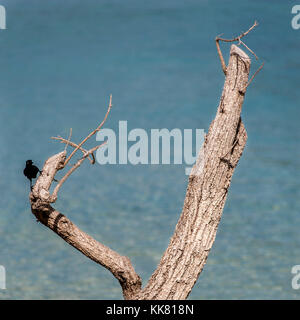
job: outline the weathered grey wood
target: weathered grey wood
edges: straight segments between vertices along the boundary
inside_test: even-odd
[[[86,256],[111,271],[121,284],[125,299],[186,299],[195,283],[205,264],[216,235],[233,173],[236,166],[242,154],[247,138],[246,132],[240,116],[250,69],[250,59],[241,49],[232,44],[223,92],[216,116],[210,127],[197,161],[191,172],[183,209],[174,233],[166,250],[158,266],[144,289],[141,289],[141,279],[136,273],[128,258],[120,255],[83,232],[66,217],[54,209],[50,204],[56,200],[56,196],[50,194],[49,189],[57,171],[63,168],[66,158],[66,152],[62,152],[51,157],[45,162],[42,173],[30,194],[31,208],[37,219]]]
[[[138,299],[186,299],[193,287],[206,262],[209,253],[216,236],[218,225],[220,221],[228,190],[233,172],[242,154],[247,138],[246,132],[240,116],[250,69],[250,59],[241,49],[232,44],[225,83],[217,113],[206,137],[202,151],[191,173],[182,213],[168,247],[155,271],[143,291],[139,294]]]
[[[39,177],[30,195],[31,207],[33,213],[38,220],[57,234],[68,243],[81,252],[87,257],[108,269],[119,281],[123,290],[124,299],[131,299],[141,289],[141,279],[135,272],[129,258],[120,255],[116,252],[94,239],[90,236],[82,231],[65,216],[53,208],[50,204],[53,201],[49,191],[52,182],[57,171],[63,168],[64,162],[66,158],[66,152],[62,152],[49,158],[45,163],[43,167],[42,173]]]

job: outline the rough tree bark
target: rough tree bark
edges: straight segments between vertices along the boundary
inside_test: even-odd
[[[68,243],[77,249],[89,258],[108,269],[120,282],[125,299],[149,300],[162,299],[186,299],[198,278],[206,262],[209,253],[215,239],[233,173],[242,154],[247,138],[246,132],[240,115],[248,82],[250,67],[250,59],[245,52],[235,45],[232,44],[228,66],[224,70],[226,77],[222,95],[215,118],[211,124],[197,161],[193,168],[190,176],[182,212],[171,240],[157,268],[146,285],[142,290],[141,278],[136,273],[129,259],[121,255],[100,243],[82,231],[65,216],[53,208],[50,204],[56,201],[58,190],[63,182],[64,177],[55,192],[51,195],[49,190],[57,171],[63,169],[70,158],[66,158],[66,150],[50,157],[45,163],[42,172],[32,190],[30,197],[32,212],[38,220],[57,234]],[[79,149],[84,155],[66,175],[68,177],[80,164],[83,160],[91,156],[99,146],[88,151],[81,147],[87,138],[78,145],[60,137],[56,139],[75,148],[72,154]],[[88,137],[100,130],[103,123],[91,133]]]
[[[161,300],[169,299],[173,300],[185,299],[189,294],[203,268],[215,238],[233,173],[236,166],[242,154],[247,139],[247,135],[240,115],[244,98],[245,90],[247,86],[250,67],[250,59],[238,46],[232,45],[225,83],[217,113],[210,127],[203,146],[189,178],[189,182],[182,212],[169,245],[162,258],[158,267],[151,277],[148,283],[140,295],[138,299]]]

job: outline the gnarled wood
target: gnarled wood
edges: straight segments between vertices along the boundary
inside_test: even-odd
[[[50,204],[52,202],[52,197],[49,192],[49,189],[57,171],[63,168],[66,157],[66,152],[64,151],[49,158],[45,163],[43,167],[42,173],[39,177],[30,195],[31,207],[33,213],[38,220],[57,234],[68,243],[81,252],[87,257],[108,269],[119,281],[123,290],[124,299],[132,299],[139,291],[141,287],[141,278],[135,272],[129,258],[120,255],[116,252],[92,238],[92,237],[82,231],[65,216],[53,208]]]
[[[232,45],[228,67],[226,67],[226,78],[222,95],[215,119],[211,124],[209,131],[196,163],[192,170],[190,177],[183,209],[170,243],[159,264],[145,288],[141,291],[141,279],[136,273],[128,258],[120,255],[83,232],[66,217],[54,209],[50,204],[56,201],[56,194],[50,196],[49,189],[57,171],[63,168],[70,157],[66,161],[66,152],[61,152],[53,156],[46,161],[41,174],[30,194],[31,208],[37,219],[86,256],[111,271],[121,284],[125,299],[186,299],[195,283],[205,264],[209,253],[216,236],[218,225],[220,221],[228,190],[234,170],[242,154],[247,138],[246,132],[240,116],[248,81],[250,66],[250,59],[238,46]],[[80,164],[94,149],[87,152],[82,147],[82,143],[73,145],[74,149],[84,151],[84,156],[75,166]],[[62,142],[72,144],[65,139],[61,139]]]

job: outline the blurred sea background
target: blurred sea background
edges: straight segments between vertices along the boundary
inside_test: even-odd
[[[243,40],[261,59],[256,62],[252,54],[252,74],[264,60],[265,66],[247,90],[242,117],[248,133],[247,146],[234,175],[217,236],[206,265],[189,298],[194,299],[300,299],[300,292],[291,288],[291,267],[300,263],[300,178],[299,173],[300,59],[300,30],[293,30],[291,25],[293,1],[231,0],[225,1],[185,0],[148,1],[128,0],[78,1],[1,0],[7,11],[7,30],[0,30],[0,173],[0,264],[6,267],[7,290],[0,290],[0,299],[123,299],[119,284],[108,271],[88,259],[67,244],[54,233],[37,222],[31,213],[28,199],[29,182],[22,174],[26,159],[31,159],[41,168],[48,157],[64,148],[62,144],[50,140],[50,136],[61,135],[68,138],[69,128],[73,128],[73,141],[78,142],[104,118],[110,93],[113,95],[113,108],[105,127],[118,131],[118,121],[128,120],[128,130],[141,127],[149,132],[151,128],[207,129],[216,112],[224,80],[214,40],[222,32],[228,39],[246,30],[257,20],[260,25]],[[182,208],[187,182],[184,165],[90,165],[88,161],[63,185],[56,206],[84,231],[121,254],[129,256],[145,284],[157,265],[169,242]],[[228,60],[230,46],[222,44],[224,55]],[[88,145],[93,146],[97,143],[94,137]]]

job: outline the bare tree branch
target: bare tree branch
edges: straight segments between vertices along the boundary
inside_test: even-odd
[[[119,281],[123,290],[124,299],[133,299],[141,288],[141,280],[134,270],[129,258],[120,255],[116,252],[92,238],[92,237],[82,231],[65,216],[53,208],[50,204],[52,200],[49,189],[57,171],[63,169],[66,156],[66,152],[64,151],[49,158],[44,164],[42,173],[39,177],[30,195],[31,208],[33,213],[39,221],[56,233],[64,240],[86,256],[109,270]],[[96,150],[98,146],[89,151],[91,152]]]
[[[55,202],[57,200],[57,196],[58,192],[62,185],[67,179],[83,162],[87,157],[99,148],[103,146],[103,145],[107,143],[107,141],[106,141],[102,143],[102,144],[95,147],[86,152],[82,158],[80,158],[64,176],[59,182],[56,186],[53,192],[51,199],[51,203]],[[64,166],[66,165],[64,162]]]
[[[215,38],[217,50],[221,63],[222,69],[225,75],[226,75],[227,71],[227,67],[221,51],[219,41],[228,42],[234,42],[239,41],[239,43],[241,43],[252,53],[253,53],[257,60],[257,57],[255,53],[244,44],[241,40],[244,36],[245,36],[251,31],[258,25],[257,21],[254,22],[254,23],[247,31],[232,39],[228,39],[220,38],[220,36],[218,36]]]
[[[240,91],[247,85],[250,68],[250,59],[238,46],[232,45],[225,83],[221,99],[216,116],[210,127],[203,146],[201,154],[192,170],[190,177],[183,209],[174,233],[166,250],[158,266],[145,287],[138,295],[138,299],[157,300],[169,300],[186,299],[197,280],[206,262],[209,253],[215,239],[233,173],[245,146],[247,138],[246,132],[240,116],[244,95]]]
[[[251,30],[252,31],[258,24],[256,20],[253,25],[245,32],[244,32],[238,36],[232,39],[228,39],[220,38],[219,35],[216,39],[216,40],[226,42],[233,42],[238,41],[248,34]]]
[[[247,87],[248,87],[256,76],[261,70],[264,66],[264,61],[261,65],[255,72],[251,78],[248,82],[246,86]]]
[[[58,192],[62,185],[69,177],[83,162],[87,158],[92,155],[93,164],[95,159],[93,153],[99,148],[105,144],[105,142],[88,150],[82,149],[83,144],[102,127],[106,120],[112,106],[112,98],[110,95],[110,101],[108,109],[104,119],[98,127],[94,130],[78,145],[70,141],[71,137],[71,130],[68,140],[60,137],[54,137],[52,138],[75,148],[71,155],[74,155],[76,150],[81,150],[83,155],[64,176],[58,183],[51,196],[50,191],[50,187],[55,178],[56,173],[64,168],[68,162],[66,159],[66,150],[51,157],[45,162],[42,172],[35,184],[30,195],[31,208],[33,213],[39,221],[56,233],[68,243],[84,254],[84,255],[108,269],[119,281],[123,290],[124,299],[133,299],[141,288],[141,279],[136,273],[130,261],[127,257],[121,255],[97,241],[87,234],[82,231],[65,216],[54,209],[50,204],[56,201]]]
[[[75,143],[69,140],[67,140],[59,136],[57,137],[51,137],[51,139],[57,140],[61,142],[62,143],[66,143],[64,144],[69,145],[75,148],[77,148],[82,151],[83,154],[86,154],[88,151],[85,149],[84,148],[80,147]],[[93,153],[87,158],[89,159],[91,164],[94,164],[95,162],[95,158]],[[92,156],[92,158],[89,157]]]
[[[64,150],[66,151],[71,139],[72,135],[72,128],[70,128],[70,130],[69,137],[65,146],[65,149]]]
[[[89,134],[86,138],[82,140],[82,142],[77,145],[79,146],[77,146],[66,160],[65,163],[65,167],[67,164],[71,159],[78,149],[89,139],[97,132],[100,131],[100,130],[104,124],[110,112],[112,105],[112,95],[110,95],[109,105],[107,111],[103,120],[98,127]]]
[[[106,115],[100,125],[78,144],[60,137],[53,138],[75,148],[66,160],[66,150],[51,157],[45,162],[42,173],[37,180],[30,195],[31,209],[37,219],[86,256],[109,270],[120,281],[125,299],[153,300],[158,299],[186,299],[197,280],[206,262],[209,253],[215,239],[233,173],[242,154],[247,139],[247,135],[241,117],[241,111],[248,82],[251,61],[247,54],[235,45],[231,45],[228,67],[221,61],[226,78],[221,98],[215,119],[211,123],[208,134],[201,149],[196,163],[192,169],[182,212],[171,240],[158,266],[145,287],[141,290],[141,278],[137,274],[128,258],[120,255],[83,232],[66,217],[54,209],[50,204],[56,201],[59,189],[66,180],[81,164],[88,157],[94,153],[101,145],[86,151],[82,145],[102,127],[111,109],[111,97]],[[58,183],[52,195],[49,190],[57,171],[63,169],[78,149],[84,154]],[[239,39],[246,35],[257,24],[255,23],[249,30],[235,39]],[[226,39],[225,43],[235,41]],[[216,42],[223,39],[219,38]]]

